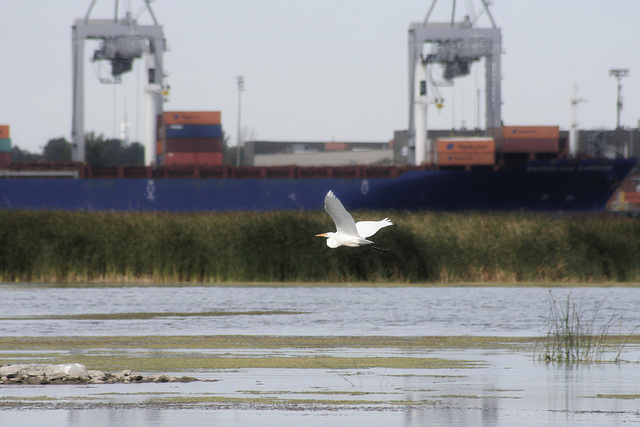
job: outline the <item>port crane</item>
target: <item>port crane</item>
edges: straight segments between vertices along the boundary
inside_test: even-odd
[[[577,154],[578,144],[578,123],[576,119],[577,113],[577,108],[578,104],[586,102],[586,99],[578,96],[578,89],[577,84],[574,84],[573,89],[573,94],[570,100],[571,106],[570,125],[568,153],[570,158],[575,158]]]
[[[84,46],[87,39],[101,40],[100,47],[93,54],[92,61],[109,61],[111,65],[112,84],[121,82],[121,75],[132,70],[134,60],[145,57],[147,82],[146,88],[147,108],[145,150],[145,164],[149,165],[156,161],[156,117],[163,112],[164,97],[168,92],[164,83],[163,54],[166,50],[166,42],[162,28],[158,22],[150,4],[151,0],[144,0],[144,11],[148,11],[154,24],[140,26],[128,11],[122,19],[118,17],[118,0],[115,0],[115,14],[113,19],[89,19],[97,0],[93,0],[83,19],[77,19],[72,26],[73,95],[72,126],[72,160],[80,162],[85,162],[84,99]]]
[[[432,163],[431,155],[432,151],[427,136],[427,105],[442,102],[431,96],[427,90],[428,66],[440,64],[446,82],[469,74],[472,63],[485,58],[486,122],[487,135],[491,136],[501,128],[501,60],[502,46],[501,33],[489,11],[488,0],[481,0],[484,12],[488,17],[491,24],[491,28],[480,28],[476,25],[477,17],[466,16],[462,22],[454,22],[457,1],[453,0],[453,4],[450,22],[433,23],[428,21],[438,0],[433,0],[426,16],[423,22],[410,24],[408,32],[409,66],[409,123],[408,130],[409,162],[418,165]],[[427,51],[427,44],[432,48]]]

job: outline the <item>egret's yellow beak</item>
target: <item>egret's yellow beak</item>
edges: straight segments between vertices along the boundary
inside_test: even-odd
[[[321,233],[323,234],[317,234],[314,236],[319,237],[326,237],[326,233]]]

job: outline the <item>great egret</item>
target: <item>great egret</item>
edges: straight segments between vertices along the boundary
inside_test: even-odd
[[[315,236],[327,238],[327,245],[331,248],[336,248],[340,246],[357,247],[367,245],[371,245],[375,242],[366,239],[374,234],[383,227],[394,225],[388,218],[378,221],[360,221],[356,223],[333,192],[329,190],[324,199],[324,207],[326,211],[332,218],[336,226],[336,232],[326,232]],[[377,249],[384,249],[372,246]]]

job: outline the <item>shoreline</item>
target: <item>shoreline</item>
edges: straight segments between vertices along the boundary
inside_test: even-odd
[[[239,282],[235,281],[225,282],[176,282],[158,283],[151,280],[108,281],[30,282],[0,282],[0,286],[13,287],[54,288],[73,288],[77,287],[88,288],[149,287],[182,287],[243,288],[266,288],[323,287],[336,288],[349,287],[376,288],[431,287],[435,288],[454,287],[490,287],[555,288],[587,288],[600,287],[604,288],[619,287],[636,288],[640,287],[640,282],[604,282],[600,281],[588,282],[577,281],[573,282],[515,282],[511,281],[499,282],[494,281],[488,282],[424,282],[418,283],[396,282],[301,282]]]

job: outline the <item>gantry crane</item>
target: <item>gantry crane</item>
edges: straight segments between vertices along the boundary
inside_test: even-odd
[[[462,22],[454,23],[456,1],[453,0],[451,21],[447,23],[428,23],[437,0],[433,0],[429,10],[423,22],[410,24],[408,35],[409,59],[409,126],[408,131],[409,149],[409,162],[418,165],[431,163],[430,155],[431,151],[427,136],[427,104],[438,102],[427,93],[427,67],[433,64],[442,64],[444,79],[448,81],[469,74],[472,63],[485,57],[486,122],[487,134],[491,136],[501,127],[501,86],[500,57],[502,50],[501,33],[489,11],[487,0],[481,0],[484,12],[488,15],[492,28],[478,28],[468,15]],[[432,46],[429,52],[424,46],[428,44]]]
[[[163,54],[166,49],[166,43],[162,28],[159,24],[150,6],[150,0],[144,0],[146,10],[151,15],[154,25],[138,25],[137,20],[132,18],[129,11],[124,18],[118,18],[118,0],[115,0],[115,15],[113,19],[89,19],[97,0],[93,0],[84,18],[76,20],[72,28],[73,72],[72,154],[73,161],[85,162],[84,107],[84,44],[87,39],[101,40],[100,48],[93,53],[92,61],[106,60],[111,62],[112,82],[119,82],[122,74],[132,70],[134,60],[146,56],[147,84],[146,88],[147,106],[147,126],[145,142],[145,164],[149,165],[156,161],[156,117],[163,113],[163,105],[166,89],[164,85]]]

